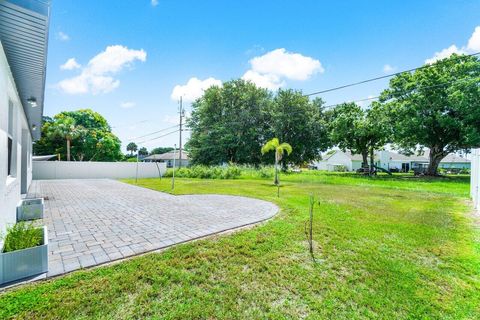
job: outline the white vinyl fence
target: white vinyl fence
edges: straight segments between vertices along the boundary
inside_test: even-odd
[[[474,205],[476,209],[480,209],[480,186],[479,188],[480,180],[480,149],[475,149],[472,151],[471,172],[471,192],[470,192]]]
[[[79,162],[73,161],[69,162],[65,161],[33,161],[33,179],[39,180],[48,179],[86,179],[109,178],[113,179],[128,178],[135,178],[137,171],[137,163],[133,162]],[[166,171],[166,163],[142,162],[138,162],[138,178],[158,178],[159,174],[164,175]]]

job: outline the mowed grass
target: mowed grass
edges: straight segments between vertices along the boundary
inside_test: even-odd
[[[254,228],[174,247],[160,253],[153,253],[111,266],[76,272],[64,277],[21,287],[0,295],[0,318],[115,319],[149,318],[176,319],[332,319],[403,319],[474,319],[480,317],[480,257],[479,234],[472,219],[468,196],[468,177],[448,178],[430,181],[402,176],[369,178],[343,174],[337,175],[309,172],[283,176],[279,199],[270,180],[196,180],[176,179],[175,194],[209,193],[243,195],[275,202],[282,210],[276,217]],[[309,256],[304,232],[310,193],[316,197],[313,228],[316,262]],[[171,179],[141,179],[137,185],[170,193]]]

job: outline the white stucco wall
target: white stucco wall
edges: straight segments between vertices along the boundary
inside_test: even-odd
[[[342,165],[346,167],[348,171],[352,171],[352,162],[350,158],[344,153],[340,150],[339,150],[334,154],[327,160],[328,166],[328,168],[333,168],[334,165]]]
[[[133,162],[102,162],[48,161],[33,161],[33,179],[37,180],[54,179],[88,179],[109,178],[113,179],[130,178],[136,178],[137,163]],[[138,162],[138,178],[159,178],[159,169],[162,176],[166,173],[166,163]]]
[[[7,60],[0,42],[0,234],[4,233],[7,225],[12,224],[16,222],[16,207],[19,203],[21,199],[21,169],[22,147],[26,149],[29,158],[31,158],[31,137],[24,111],[16,90],[15,84],[8,65]],[[13,157],[12,167],[14,174],[13,176],[8,176],[8,154],[7,139],[9,112],[9,100],[13,106],[13,149],[15,153]],[[22,146],[22,129],[26,134],[25,146]],[[28,173],[27,181],[31,181],[31,164]]]
[[[474,149],[473,151],[472,149],[471,170],[471,188],[470,192],[474,205],[476,209],[480,209],[480,185],[479,187],[480,181],[480,149]]]

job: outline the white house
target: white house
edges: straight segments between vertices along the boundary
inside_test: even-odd
[[[0,233],[5,232],[6,226],[16,222],[16,207],[20,202],[23,194],[27,193],[32,177],[32,142],[40,137],[40,129],[42,120],[46,67],[47,44],[50,4],[48,0],[0,0]]]
[[[353,154],[349,151],[335,150],[331,150],[324,156],[322,160],[312,163],[312,166],[319,170],[336,171],[341,171],[344,167],[348,171],[354,171],[361,168],[362,164],[362,156],[358,154]],[[375,155],[376,165],[378,162],[378,155]]]
[[[156,154],[146,157],[141,161],[148,162],[155,162],[166,163],[166,167],[168,168],[172,168],[173,166],[174,158],[175,160],[175,167],[185,167],[189,166],[190,162],[190,160],[188,156],[188,152],[182,151],[181,162],[180,159],[180,154],[178,150],[174,151],[176,152],[172,151],[161,154]]]
[[[395,169],[401,172],[407,172],[412,169],[427,166],[429,162],[428,151],[426,151],[424,155],[420,156],[415,155],[409,156],[385,150],[375,152],[375,165],[387,170]],[[354,171],[361,168],[362,160],[362,156],[358,154],[352,155],[350,151],[332,150],[325,155],[321,161],[315,162],[311,165],[319,170],[336,171],[340,171],[344,166],[349,171]],[[446,169],[470,169],[470,160],[456,154],[449,154],[441,161],[439,167]]]

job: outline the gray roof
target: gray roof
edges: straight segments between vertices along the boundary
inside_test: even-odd
[[[179,153],[178,149],[175,153],[173,152],[173,151],[161,154],[155,154],[144,158],[144,160],[173,160],[174,158],[174,154],[175,154],[175,159],[178,160],[179,160]],[[188,153],[187,153],[184,151],[182,151],[182,160],[189,160]]]
[[[37,140],[40,136],[40,130],[43,111],[46,68],[48,33],[50,10],[50,0],[0,0],[0,41],[6,56],[26,115],[28,120],[33,138]]]

